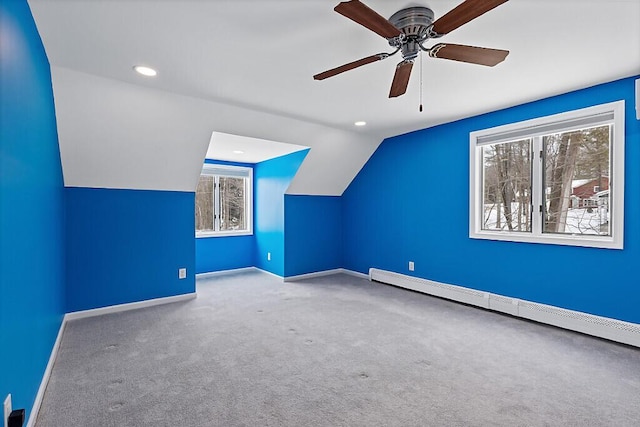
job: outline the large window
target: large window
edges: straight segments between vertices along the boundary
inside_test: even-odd
[[[623,245],[624,169],[624,101],[612,103],[528,121],[475,132],[470,134],[470,237],[476,238],[622,249]]]
[[[195,207],[196,237],[224,235],[252,234],[252,168],[205,164],[202,170],[196,190]]]

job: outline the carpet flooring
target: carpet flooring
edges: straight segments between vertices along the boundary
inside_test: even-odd
[[[36,425],[40,427],[191,426],[631,426],[640,426],[640,349],[611,342],[467,306],[342,274],[286,283],[266,273],[252,271],[197,280],[198,299],[72,321],[67,323]]]

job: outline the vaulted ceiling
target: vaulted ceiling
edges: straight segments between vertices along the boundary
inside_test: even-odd
[[[391,51],[385,39],[333,11],[338,0],[211,0],[207,1],[29,0],[54,71],[54,82],[69,121],[84,115],[82,104],[73,105],[71,93],[77,79],[107,79],[120,88],[161,92],[168,103],[191,99],[214,115],[225,109],[235,112],[234,119],[213,120],[201,129],[207,135],[194,151],[203,156],[213,130],[312,147],[306,162],[312,163],[298,191],[323,194],[339,194],[383,138],[638,74],[640,70],[640,2],[636,0],[511,0],[440,39],[447,42],[510,50],[508,58],[494,68],[426,57],[416,62],[406,95],[389,100],[388,95],[398,56],[321,81],[311,79],[315,73],[379,52]],[[430,0],[418,3],[382,0],[365,0],[366,4],[387,18],[402,7],[419,4],[431,7],[437,18],[457,5],[459,0]],[[310,182],[344,162],[345,174],[333,185],[317,189]],[[131,71],[137,63],[157,68],[158,76],[150,80]],[[69,124],[60,139],[82,132],[100,133]],[[366,120],[367,126],[355,129],[354,121]],[[355,141],[349,151],[340,151],[348,141]],[[421,92],[424,106],[423,112],[418,111]],[[57,85],[57,75],[66,75]],[[96,107],[95,115],[105,113]],[[154,150],[151,142],[144,149]],[[326,143],[329,136],[335,143]]]

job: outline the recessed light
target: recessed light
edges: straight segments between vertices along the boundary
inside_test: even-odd
[[[236,154],[244,154],[244,151],[240,150],[234,150],[233,153]]]
[[[137,65],[132,68],[139,74],[149,77],[152,77],[157,75],[157,71],[156,70],[149,67],[138,65]]]
[[[366,121],[357,121],[353,124],[356,126],[357,126],[361,127],[366,125],[367,124]]]

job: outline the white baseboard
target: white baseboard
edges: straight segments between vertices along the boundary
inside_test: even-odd
[[[196,274],[196,279],[204,279],[217,276],[226,275],[244,272],[252,271],[256,271],[256,267],[243,267],[245,268],[230,269],[210,272],[200,273]]]
[[[67,321],[91,317],[143,308],[159,305],[188,300],[196,298],[198,294],[194,293],[185,294],[168,297],[159,298],[130,303],[116,305],[86,310],[67,313],[65,316],[65,320]]]
[[[317,272],[309,273],[298,275],[285,277],[283,281],[287,282],[301,280],[331,275],[338,274],[346,274],[360,278],[370,280],[369,275],[346,269],[342,268],[338,268],[336,269],[326,270]]]
[[[66,324],[66,320],[64,316],[63,318],[58,333],[51,352],[50,356],[33,404],[27,423],[27,427],[34,427],[37,419],[42,402],[48,383],[59,349]]]
[[[271,272],[257,267],[252,267],[257,271],[273,276],[273,277],[282,280],[280,281],[284,281],[284,277]]]
[[[205,279],[213,277],[229,275],[245,272],[249,272],[253,271],[260,272],[270,275],[281,280],[285,280],[283,277],[269,271],[253,266],[241,268],[216,271],[196,274],[196,279]]]
[[[340,268],[341,272],[342,273],[356,277],[368,280],[370,281],[371,279],[370,275],[347,269],[343,269],[345,268],[341,269]]]
[[[243,268],[225,270],[210,272],[196,274],[196,279],[206,279],[212,277],[235,274],[237,273],[253,271],[259,271],[268,274],[285,282],[289,282],[294,281],[342,273],[356,277],[371,280],[369,275],[355,271],[342,268],[321,271],[292,276],[283,277],[268,271],[255,267],[247,267]]]
[[[329,275],[337,274],[342,272],[342,269],[330,269],[332,270],[327,270],[316,272],[309,273],[298,275],[285,277],[284,280],[286,282],[301,280],[312,278],[321,277]]]
[[[606,339],[634,346],[640,347],[640,324],[637,324],[533,302],[463,287],[446,284],[387,271],[371,268],[370,273],[371,280],[377,281],[456,301],[512,315]]]

